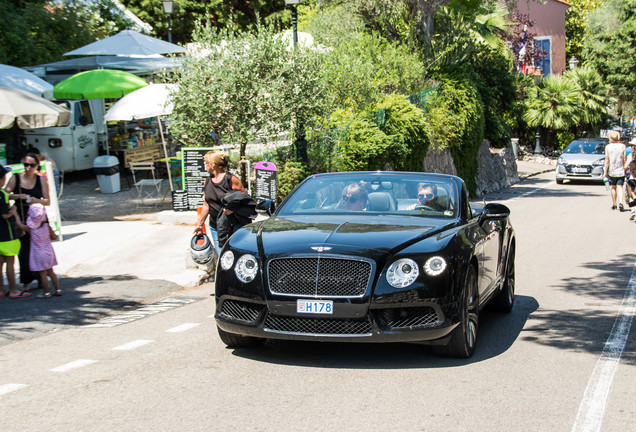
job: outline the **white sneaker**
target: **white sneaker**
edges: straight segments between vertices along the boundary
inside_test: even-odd
[[[636,212],[632,211],[630,216],[629,220],[634,220],[636,217]]]

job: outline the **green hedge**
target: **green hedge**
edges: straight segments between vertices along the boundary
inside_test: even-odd
[[[440,89],[427,114],[427,118],[431,129],[431,145],[438,150],[449,149],[453,158],[458,174],[465,182],[471,194],[474,195],[476,191],[476,181],[478,173],[478,163],[477,154],[484,137],[484,108],[475,84],[466,77],[459,75],[454,77],[442,79]]]
[[[423,162],[429,143],[429,134],[423,111],[408,101],[405,96],[395,94],[388,96],[379,104],[371,110],[366,110],[351,118],[342,118],[332,125],[344,133],[338,134],[333,134],[338,140],[332,150],[341,157],[333,159],[332,171],[379,170],[389,169],[421,171],[423,167]]]

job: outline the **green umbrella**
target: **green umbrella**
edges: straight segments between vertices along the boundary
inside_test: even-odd
[[[139,77],[130,73],[124,71],[107,69],[97,69],[79,73],[68,78],[55,85],[53,93],[55,98],[60,99],[88,99],[111,98],[119,98],[135,90],[147,85],[146,81]]]

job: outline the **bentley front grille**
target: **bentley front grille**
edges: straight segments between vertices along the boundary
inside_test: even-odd
[[[362,297],[365,293],[371,276],[372,266],[370,262],[366,261],[349,259],[312,257],[308,257],[275,259],[270,262],[268,268],[270,291],[275,294],[295,296]]]
[[[237,321],[242,321],[246,323],[255,324],[260,314],[264,307],[263,305],[249,303],[232,300],[225,300],[221,306],[220,317]]]
[[[372,325],[368,317],[364,319],[339,319],[311,318],[285,317],[272,315],[268,315],[265,321],[264,330],[272,332],[295,334],[308,334],[342,336],[370,336],[372,333]]]

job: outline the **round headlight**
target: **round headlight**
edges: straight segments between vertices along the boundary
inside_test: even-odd
[[[255,277],[258,270],[258,264],[254,256],[247,254],[240,257],[237,261],[235,269],[235,273],[237,277],[240,281],[244,283],[251,282]]]
[[[424,265],[424,270],[427,275],[432,276],[436,276],[441,274],[445,269],[447,265],[446,260],[439,256],[435,256],[428,259]]]
[[[386,278],[390,285],[396,288],[403,288],[407,287],[413,283],[419,275],[419,271],[416,262],[411,259],[406,258],[400,259],[391,264],[387,272]]]
[[[226,251],[222,256],[220,260],[221,269],[226,270],[230,269],[234,262],[234,255],[232,251]]]

